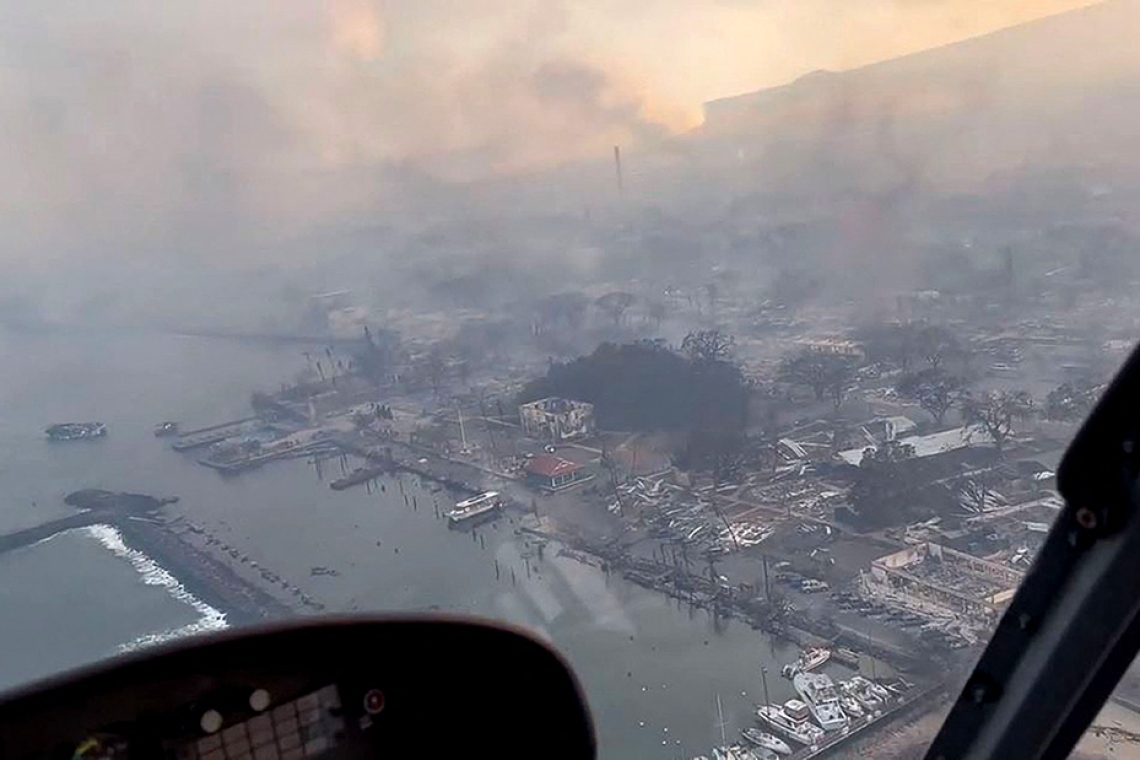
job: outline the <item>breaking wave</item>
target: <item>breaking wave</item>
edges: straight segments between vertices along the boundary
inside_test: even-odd
[[[173,598],[188,605],[200,615],[199,619],[187,625],[161,632],[145,634],[119,646],[119,652],[131,651],[188,636],[228,628],[225,614],[202,601],[188,591],[172,574],[143,552],[127,546],[120,532],[110,525],[98,524],[82,529],[116,556],[128,561],[139,574],[145,584],[162,587]]]

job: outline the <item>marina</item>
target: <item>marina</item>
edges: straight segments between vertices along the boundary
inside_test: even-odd
[[[379,489],[380,480],[400,471],[439,485],[445,492],[465,496],[448,509],[434,505],[436,517],[453,526],[481,523],[502,514],[509,503],[514,533],[553,545],[564,555],[672,598],[691,609],[707,610],[715,619],[737,619],[773,635],[803,642],[797,658],[782,670],[795,684],[800,697],[756,708],[756,726],[746,726],[743,741],[751,747],[727,745],[721,755],[743,758],[773,755],[801,759],[838,746],[894,714],[903,701],[894,694],[881,698],[871,691],[884,688],[856,676],[833,683],[827,675],[814,675],[831,661],[858,668],[871,642],[836,634],[812,618],[785,613],[774,617],[772,606],[763,600],[763,589],[714,579],[698,568],[686,566],[662,547],[648,554],[567,533],[542,516],[529,492],[521,474],[491,471],[456,455],[444,456],[432,448],[401,440],[370,440],[339,426],[333,417],[326,426],[310,427],[297,422],[264,424],[256,418],[244,418],[191,431],[178,438],[184,452],[209,445],[209,453],[197,462],[226,474],[240,474],[276,460],[306,460],[318,470],[331,459],[339,459],[341,476],[326,483],[335,492],[367,483],[369,492]],[[186,541],[194,535],[174,521],[163,526],[161,521],[132,525],[122,533],[127,540],[141,541],[184,567],[197,566],[190,574],[214,577],[228,590],[222,595],[203,588],[201,598],[217,603],[223,598],[255,610],[258,617],[290,614],[248,589],[254,588],[224,572]],[[314,562],[306,573],[313,579],[338,579],[340,571]],[[669,491],[658,481],[641,489],[650,498],[658,498]],[[521,568],[525,577],[536,570],[529,561]],[[733,535],[720,531],[720,540],[732,543]],[[518,581],[518,567],[509,575],[512,585]],[[355,468],[347,463],[353,457],[363,461]],[[404,506],[416,510],[405,493]],[[472,532],[472,539],[480,543],[484,539]],[[780,753],[781,744],[791,752]],[[873,656],[891,656],[880,651]]]
[[[588,573],[605,587],[627,583],[659,596],[680,615],[707,621],[715,631],[730,626],[773,648],[797,647],[768,668],[787,677],[773,689],[777,702],[729,698],[733,736],[744,745],[718,744],[723,757],[802,757],[854,745],[890,720],[909,714],[897,707],[938,684],[958,641],[976,642],[979,635],[939,608],[917,605],[904,573],[920,578],[931,597],[950,583],[962,588],[944,599],[971,613],[969,594],[995,595],[995,583],[977,577],[987,572],[1002,583],[1005,575],[957,548],[903,550],[886,538],[856,537],[831,514],[838,489],[823,466],[810,478],[807,445],[784,446],[789,461],[733,482],[711,482],[658,458],[638,468],[637,434],[614,433],[567,442],[530,439],[510,415],[473,397],[447,403],[386,386],[368,386],[346,373],[303,382],[260,397],[253,416],[229,406],[230,421],[206,426],[162,424],[124,428],[114,416],[116,446],[142,435],[182,473],[200,467],[228,477],[207,477],[209,498],[153,516],[135,516],[119,531],[125,542],[145,544],[188,575],[196,597],[238,619],[254,621],[306,611],[420,607],[456,576],[416,556],[449,556],[446,540],[460,540],[486,564],[486,586],[506,592],[507,606],[475,608],[545,629],[570,605],[540,579],[551,574]],[[359,544],[355,554],[323,551],[316,536],[327,524],[327,542],[349,536]],[[682,732],[676,712],[669,713],[670,741],[683,735],[687,751],[702,730],[694,721]],[[195,419],[184,409],[149,410],[144,420]],[[553,431],[590,428],[563,425],[555,404]],[[329,501],[298,485],[302,473]],[[409,579],[379,587],[374,579],[390,575]],[[256,490],[273,504],[263,509],[248,496]],[[306,492],[285,519],[282,503]],[[474,594],[468,590],[453,608],[463,610]],[[422,589],[429,576],[438,576],[430,594]],[[939,640],[921,641],[926,631],[940,631]],[[590,410],[566,405],[566,414]]]

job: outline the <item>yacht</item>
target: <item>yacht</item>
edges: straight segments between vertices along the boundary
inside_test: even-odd
[[[813,745],[824,737],[825,732],[810,721],[808,707],[798,699],[790,699],[783,706],[773,705],[762,705],[757,708],[757,715],[760,720],[766,723],[778,732],[802,744]]]
[[[817,723],[826,731],[842,730],[848,726],[849,721],[840,704],[838,694],[830,677],[822,674],[797,673],[792,681],[797,692],[807,705]]]
[[[800,658],[801,672],[811,671],[819,667],[828,662],[832,654],[830,650],[820,647],[812,647],[804,651]]]
[[[892,697],[891,692],[877,683],[861,676],[855,676],[850,680],[856,687],[873,695],[884,703]]]
[[[865,709],[858,699],[844,691],[840,688],[838,691],[840,707],[852,718],[859,718],[864,715]]]
[[[737,744],[718,747],[714,747],[713,752],[713,756],[715,760],[771,760],[776,757],[774,753],[769,753],[771,758],[764,755],[760,755],[742,745]]]
[[[864,679],[856,677],[846,681],[841,681],[837,684],[840,694],[854,699],[863,707],[865,711],[873,713],[881,709],[883,705],[883,700],[871,691]]]
[[[775,735],[760,730],[752,727],[742,729],[741,733],[744,739],[755,746],[783,755],[787,755],[791,753],[791,749],[788,744]]]
[[[798,673],[811,671],[817,669],[830,660],[832,654],[830,650],[820,647],[810,647],[802,652],[796,662],[782,667],[781,674],[786,678],[792,679]]]
[[[498,493],[493,491],[489,491],[475,497],[461,501],[455,504],[454,508],[447,513],[450,523],[459,523],[491,512],[501,507],[502,501]]]

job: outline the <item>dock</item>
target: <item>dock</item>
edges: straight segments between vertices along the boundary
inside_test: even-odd
[[[826,735],[823,741],[812,747],[806,747],[792,753],[789,760],[805,760],[825,755],[846,747],[858,739],[865,738],[867,734],[883,727],[897,719],[934,707],[937,702],[937,698],[943,691],[944,684],[939,683],[924,689],[916,690],[914,695],[899,698],[894,704],[879,715],[854,720],[846,732],[831,732]]]
[[[239,433],[246,425],[259,421],[258,417],[253,416],[218,424],[183,432],[170,447],[177,451],[186,451],[220,442]]]
[[[325,440],[318,440],[290,448],[242,457],[231,460],[219,460],[204,458],[198,460],[199,464],[226,474],[235,474],[259,467],[269,462],[282,459],[293,459],[340,451],[335,445]]]

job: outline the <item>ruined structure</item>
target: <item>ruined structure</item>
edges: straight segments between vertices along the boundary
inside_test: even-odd
[[[553,397],[549,397],[519,406],[520,423],[526,436],[544,440],[559,441],[588,437],[595,431],[594,406],[589,403]]]

